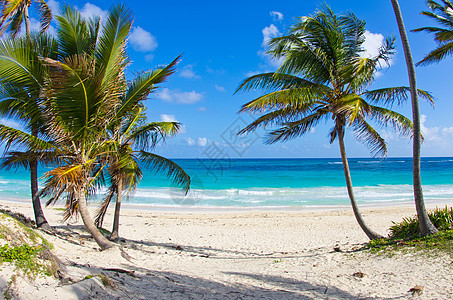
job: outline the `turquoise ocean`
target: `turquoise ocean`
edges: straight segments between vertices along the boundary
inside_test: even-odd
[[[343,169],[340,159],[174,159],[177,163],[185,169],[192,179],[192,188],[186,196],[180,189],[173,187],[168,179],[149,170],[144,169],[144,177],[136,191],[125,200],[126,204],[154,207],[246,208],[314,208],[347,206],[349,202],[346,190]],[[392,205],[413,203],[412,184],[412,160],[408,158],[393,158],[383,159],[359,158],[349,160],[352,178],[358,203],[362,205]],[[453,158],[422,158],[421,167],[425,201],[443,203],[453,201]],[[29,173],[24,169],[0,171],[0,199],[21,200],[30,199]],[[40,166],[41,175],[49,169]],[[98,201],[103,197],[99,197],[91,201]],[[106,190],[100,190],[101,195]]]

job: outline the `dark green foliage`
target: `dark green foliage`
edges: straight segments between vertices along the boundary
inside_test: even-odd
[[[394,225],[390,227],[390,239],[407,239],[419,236],[420,232],[419,227],[419,222],[416,217],[408,218],[410,217],[404,218],[402,222],[398,223],[394,223]],[[442,231],[451,230],[453,225],[453,209],[446,207],[443,209],[437,209],[433,211],[428,213],[428,215],[431,221],[437,229]]]

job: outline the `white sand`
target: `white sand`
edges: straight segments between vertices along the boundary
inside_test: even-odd
[[[415,299],[453,299],[453,262],[451,257],[437,254],[423,255],[418,253],[397,254],[393,256],[371,254],[366,251],[352,252],[367,241],[350,210],[288,211],[275,212],[243,211],[216,212],[190,211],[173,213],[159,211],[123,209],[121,219],[120,236],[125,239],[120,243],[126,255],[117,248],[102,252],[83,229],[81,221],[64,224],[60,223],[62,212],[51,207],[45,209],[46,216],[57,232],[56,236],[45,235],[55,246],[54,252],[65,264],[65,274],[73,281],[61,286],[56,280],[42,279],[34,283],[18,282],[16,296],[22,299],[151,299],[371,299],[414,299],[409,289],[417,285],[424,287],[423,294]],[[365,209],[362,213],[371,228],[383,234],[393,222],[415,214],[414,207],[408,206]],[[24,213],[28,217],[33,218],[31,204],[1,201],[1,207]],[[89,274],[104,274],[112,279],[113,287],[104,287],[98,277],[82,280]],[[110,230],[112,219],[112,210],[105,220],[104,227]],[[362,279],[352,275],[358,271],[366,274]],[[336,252],[332,249],[337,243],[344,252]],[[110,270],[114,268],[132,272],[126,273]]]

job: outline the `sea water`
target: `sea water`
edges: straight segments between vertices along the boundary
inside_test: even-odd
[[[250,208],[321,207],[347,206],[349,202],[341,159],[174,159],[191,177],[191,189],[187,195],[167,178],[148,169],[143,169],[144,176],[136,190],[127,194],[125,202],[131,205],[167,207],[246,207]],[[387,205],[413,203],[412,180],[412,158],[393,158],[383,159],[359,158],[349,160],[351,175],[357,202],[362,205]],[[421,162],[424,197],[426,202],[447,202],[453,200],[453,158],[422,158]],[[29,173],[24,169],[0,171],[0,199],[30,199]],[[100,201],[107,189],[99,189],[99,196],[90,201]],[[40,175],[51,169],[40,166]]]

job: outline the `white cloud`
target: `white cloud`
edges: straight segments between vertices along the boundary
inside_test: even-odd
[[[105,21],[108,15],[108,11],[106,10],[104,10],[99,7],[95,5],[90,3],[86,3],[81,10],[80,8],[79,11],[81,15],[81,16],[87,19],[95,17],[100,17],[102,21]]]
[[[185,139],[188,145],[191,146],[195,145],[195,141],[190,137],[189,137]]]
[[[163,89],[157,93],[157,97],[167,102],[175,102],[178,104],[193,104],[198,102],[202,100],[203,96],[203,94],[193,91],[188,92],[184,92],[174,91],[167,88]]]
[[[202,106],[198,108],[197,111],[202,112],[206,111],[208,109],[206,107]]]
[[[52,12],[53,15],[55,15],[59,14],[60,10],[60,7],[59,2],[58,2],[54,0],[47,0],[46,3]]]
[[[365,36],[365,40],[362,46],[364,49],[361,56],[363,57],[370,58],[376,57],[379,53],[379,49],[385,44],[385,39],[383,35],[378,33],[371,33],[370,31],[366,30],[364,36]],[[387,63],[383,61],[381,63],[383,67],[391,66],[393,62],[391,58]]]
[[[174,115],[161,114],[160,117],[162,122],[178,122],[175,117]]]
[[[429,143],[430,142],[444,144],[449,143],[452,141],[453,135],[453,127],[428,127],[425,125],[426,119],[427,121],[426,115],[421,115],[420,120],[420,127],[425,140],[425,142]]]
[[[284,59],[276,59],[266,54],[266,53],[268,46],[269,41],[273,38],[281,36],[281,34],[278,28],[273,24],[269,26],[265,27],[262,31],[263,37],[262,46],[260,50],[258,51],[258,55],[263,58],[266,62],[266,64],[267,64],[275,68],[280,66],[282,64],[283,60]]]
[[[156,49],[158,45],[156,38],[149,32],[138,26],[132,29],[129,40],[134,50],[142,52],[152,51]]]
[[[267,47],[268,42],[273,38],[280,36],[281,34],[277,27],[273,24],[270,24],[272,25],[266,27],[262,30],[263,38],[262,46],[265,47]]]
[[[204,147],[207,145],[208,141],[206,137],[200,137],[202,138],[198,138],[197,143],[199,146]]]
[[[280,12],[275,11],[271,11],[270,14],[273,18],[274,21],[282,21],[284,17],[284,15]]]
[[[215,85],[216,90],[220,92],[225,92],[225,88],[223,86]]]
[[[199,79],[200,77],[200,76],[196,74],[193,70],[194,65],[190,64],[185,66],[184,66],[179,73],[179,76],[184,78],[195,79]]]

